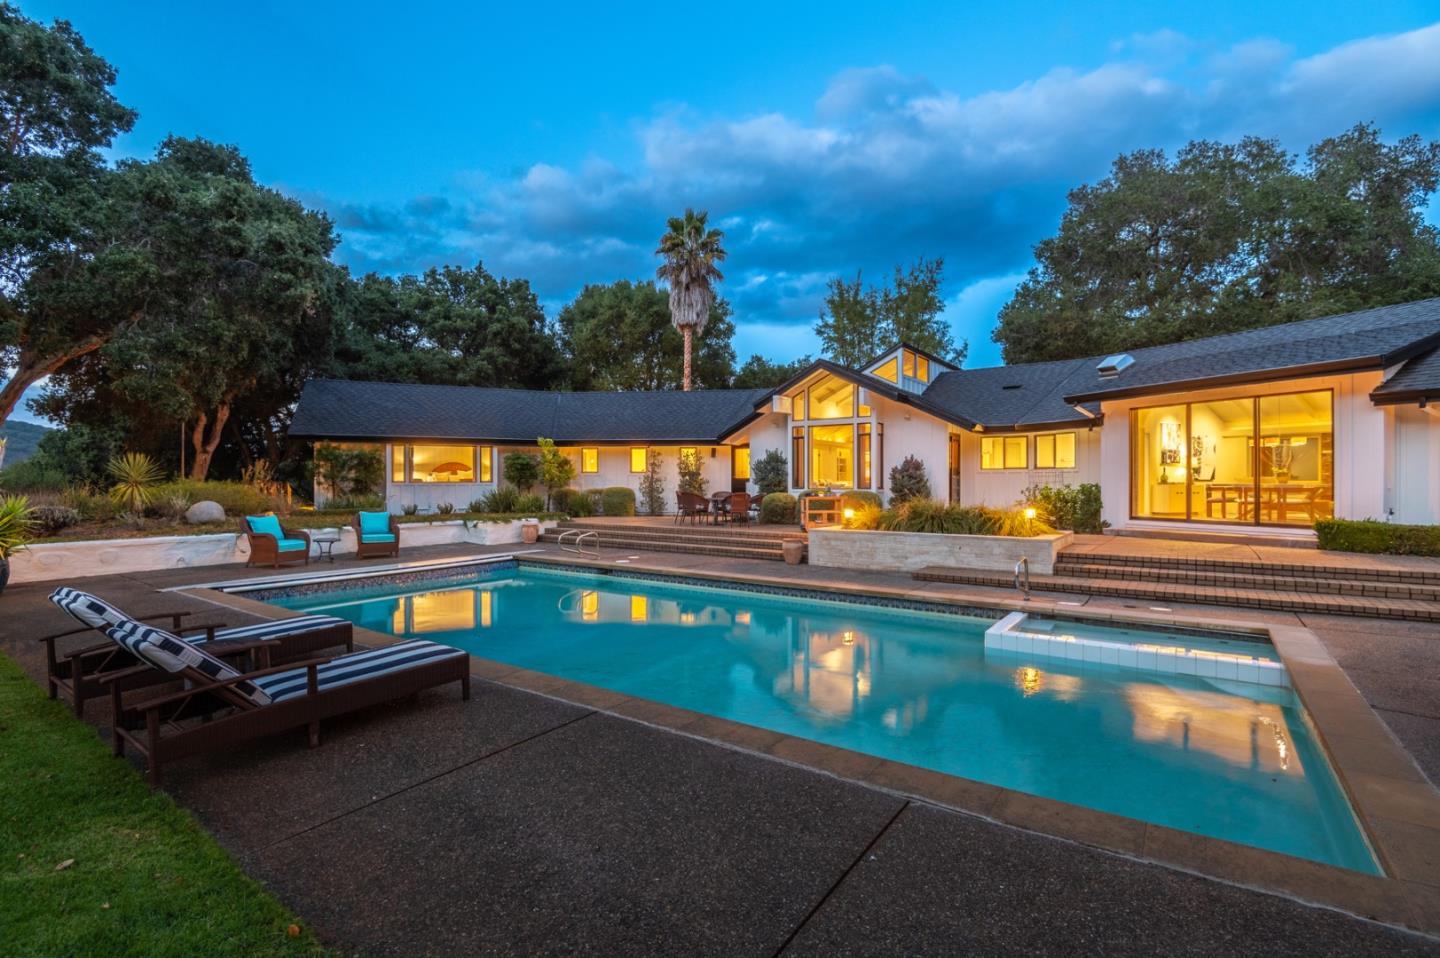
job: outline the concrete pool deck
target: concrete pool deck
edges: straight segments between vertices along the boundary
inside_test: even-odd
[[[279,738],[227,755],[178,763],[167,770],[169,788],[253,874],[313,923],[326,943],[371,954],[463,951],[747,954],[953,951],[1440,954],[1440,943],[1237,884],[1285,885],[1256,870],[1295,860],[1260,851],[1224,882],[1140,861],[1149,842],[1167,844],[1167,858],[1196,856],[1190,871],[1216,873],[1210,841],[1168,830],[1114,835],[1114,816],[1071,814],[1055,821],[1052,804],[956,779],[701,716],[539,675],[477,662],[477,674],[489,677],[468,707],[443,691],[327,725],[323,747],[307,751],[302,736]],[[1344,619],[1337,658],[1356,661],[1356,682],[1383,710],[1414,719],[1400,734],[1430,768],[1439,716],[1409,709],[1433,707],[1440,682],[1440,636],[1397,623]],[[150,590],[270,573],[211,568],[89,580],[79,583],[139,613],[200,600]],[[7,591],[3,648],[36,676],[39,658],[27,637],[63,628],[64,618],[44,600],[49,585]],[[800,585],[812,574],[836,586],[834,570],[652,553],[624,564],[683,573],[767,574]],[[1411,926],[1440,914],[1440,889],[1416,880],[1403,914],[1372,909],[1384,919]],[[993,590],[933,587],[891,576],[908,590],[968,601],[1004,598]],[[1302,623],[1293,615],[1236,613],[1234,617],[1299,630],[1308,625],[1328,646],[1327,623]],[[845,574],[852,588],[901,587],[879,575]],[[1020,828],[950,810],[977,803]],[[1440,883],[1440,868],[1421,858],[1415,873]],[[426,550],[426,555],[493,553],[472,547]],[[1352,874],[1318,866],[1313,881]],[[1087,611],[1122,610],[1122,603],[1091,602]],[[1071,842],[1035,833],[1069,830]]]

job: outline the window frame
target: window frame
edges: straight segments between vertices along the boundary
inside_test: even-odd
[[[791,447],[791,489],[801,489],[805,488],[806,453],[807,441],[805,426],[792,426]]]
[[[982,472],[1015,471],[1029,470],[1031,457],[1029,451],[1030,444],[1028,435],[1000,434],[981,437],[981,445],[980,468]],[[985,465],[985,443],[999,443],[1000,451],[1000,465]],[[1009,446],[1017,440],[1021,443],[1023,461],[1018,465],[1010,465]]]
[[[579,452],[580,467],[579,472],[583,475],[594,475],[599,473],[600,458],[599,453],[599,447],[580,447]],[[587,457],[593,455],[594,462],[593,468],[586,468],[586,463]]]
[[[648,472],[648,458],[649,446],[643,446],[637,447],[633,446],[629,448],[629,458],[630,474],[643,474]],[[636,469],[636,454],[639,454],[640,467]]]
[[[423,442],[391,443],[390,468],[390,485],[430,486],[494,484],[495,447],[491,445],[457,442]],[[444,483],[417,481],[414,477],[414,452],[417,447],[434,447],[465,448],[470,450],[471,474],[473,478],[467,481],[454,483]],[[402,478],[395,478],[397,460],[400,465]],[[489,452],[488,470],[485,461],[484,450]],[[482,478],[488,471],[490,479]]]
[[[1035,443],[1034,460],[1036,469],[1055,471],[1070,471],[1078,468],[1078,436],[1073,430],[1053,433],[1038,434],[1034,436]],[[1070,465],[1060,465],[1060,437],[1070,436]],[[1049,440],[1050,450],[1050,464],[1046,465],[1043,461],[1041,448],[1044,440]]]

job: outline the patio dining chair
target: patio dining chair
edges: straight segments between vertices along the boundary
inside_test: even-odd
[[[99,597],[68,587],[59,587],[48,598],[83,626],[40,638],[46,647],[47,693],[52,700],[63,693],[77,717],[82,715],[86,700],[106,694],[105,675],[139,665],[134,657],[110,640],[59,654],[56,641],[94,631],[104,635],[107,629],[128,622],[146,623],[169,620],[171,632],[192,644],[208,644],[212,654],[228,658],[242,656],[269,666],[310,657],[323,650],[343,647],[348,652],[354,648],[352,623],[334,616],[311,614],[228,628],[224,622],[184,623],[192,612],[174,611],[139,617],[130,616]],[[168,680],[168,676],[135,674],[127,680],[127,689]]]
[[[689,517],[692,521],[709,515],[710,501],[704,497],[693,493],[677,491],[677,513],[674,521],[678,523],[681,519]]]
[[[731,522],[749,523],[752,497],[748,493],[738,492],[729,494],[728,501],[728,512]]]
[[[244,671],[210,653],[205,645],[188,642],[168,631],[132,621],[107,629],[105,634],[143,664],[135,668],[154,670],[185,682],[186,688],[127,705],[122,688],[123,672],[110,676],[112,695],[112,751],[121,756],[131,746],[145,757],[151,786],[159,786],[165,763],[200,753],[226,749],[247,741],[307,726],[311,748],[319,745],[320,721],[457,681],[465,701],[470,695],[469,655],[461,650],[425,640],[414,640],[331,658],[316,658],[294,664]]]

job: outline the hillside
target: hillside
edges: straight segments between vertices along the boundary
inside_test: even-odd
[[[40,439],[51,430],[47,427],[27,422],[11,420],[0,426],[0,438],[7,439],[3,465],[10,465],[23,460],[34,454],[37,445]]]

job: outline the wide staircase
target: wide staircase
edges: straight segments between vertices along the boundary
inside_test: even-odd
[[[651,522],[629,522],[598,518],[565,520],[541,535],[541,542],[558,543],[566,531],[592,531],[597,535],[584,538],[582,545],[587,552],[598,545],[603,555],[621,551],[669,552],[724,557],[783,561],[782,543],[788,540],[806,541],[806,535],[799,528],[735,524],[717,526],[685,523],[675,524],[668,519]],[[565,544],[574,546],[577,536],[565,536]]]
[[[1365,616],[1440,623],[1440,562],[1433,568],[1372,565],[1314,555],[1293,563],[1156,555],[1109,555],[1067,549],[1057,557],[1053,575],[1032,575],[1031,588],[1038,592],[1131,598],[1156,603],[1180,602],[1283,611]],[[914,572],[919,580],[1013,588],[1013,574],[933,566]]]

